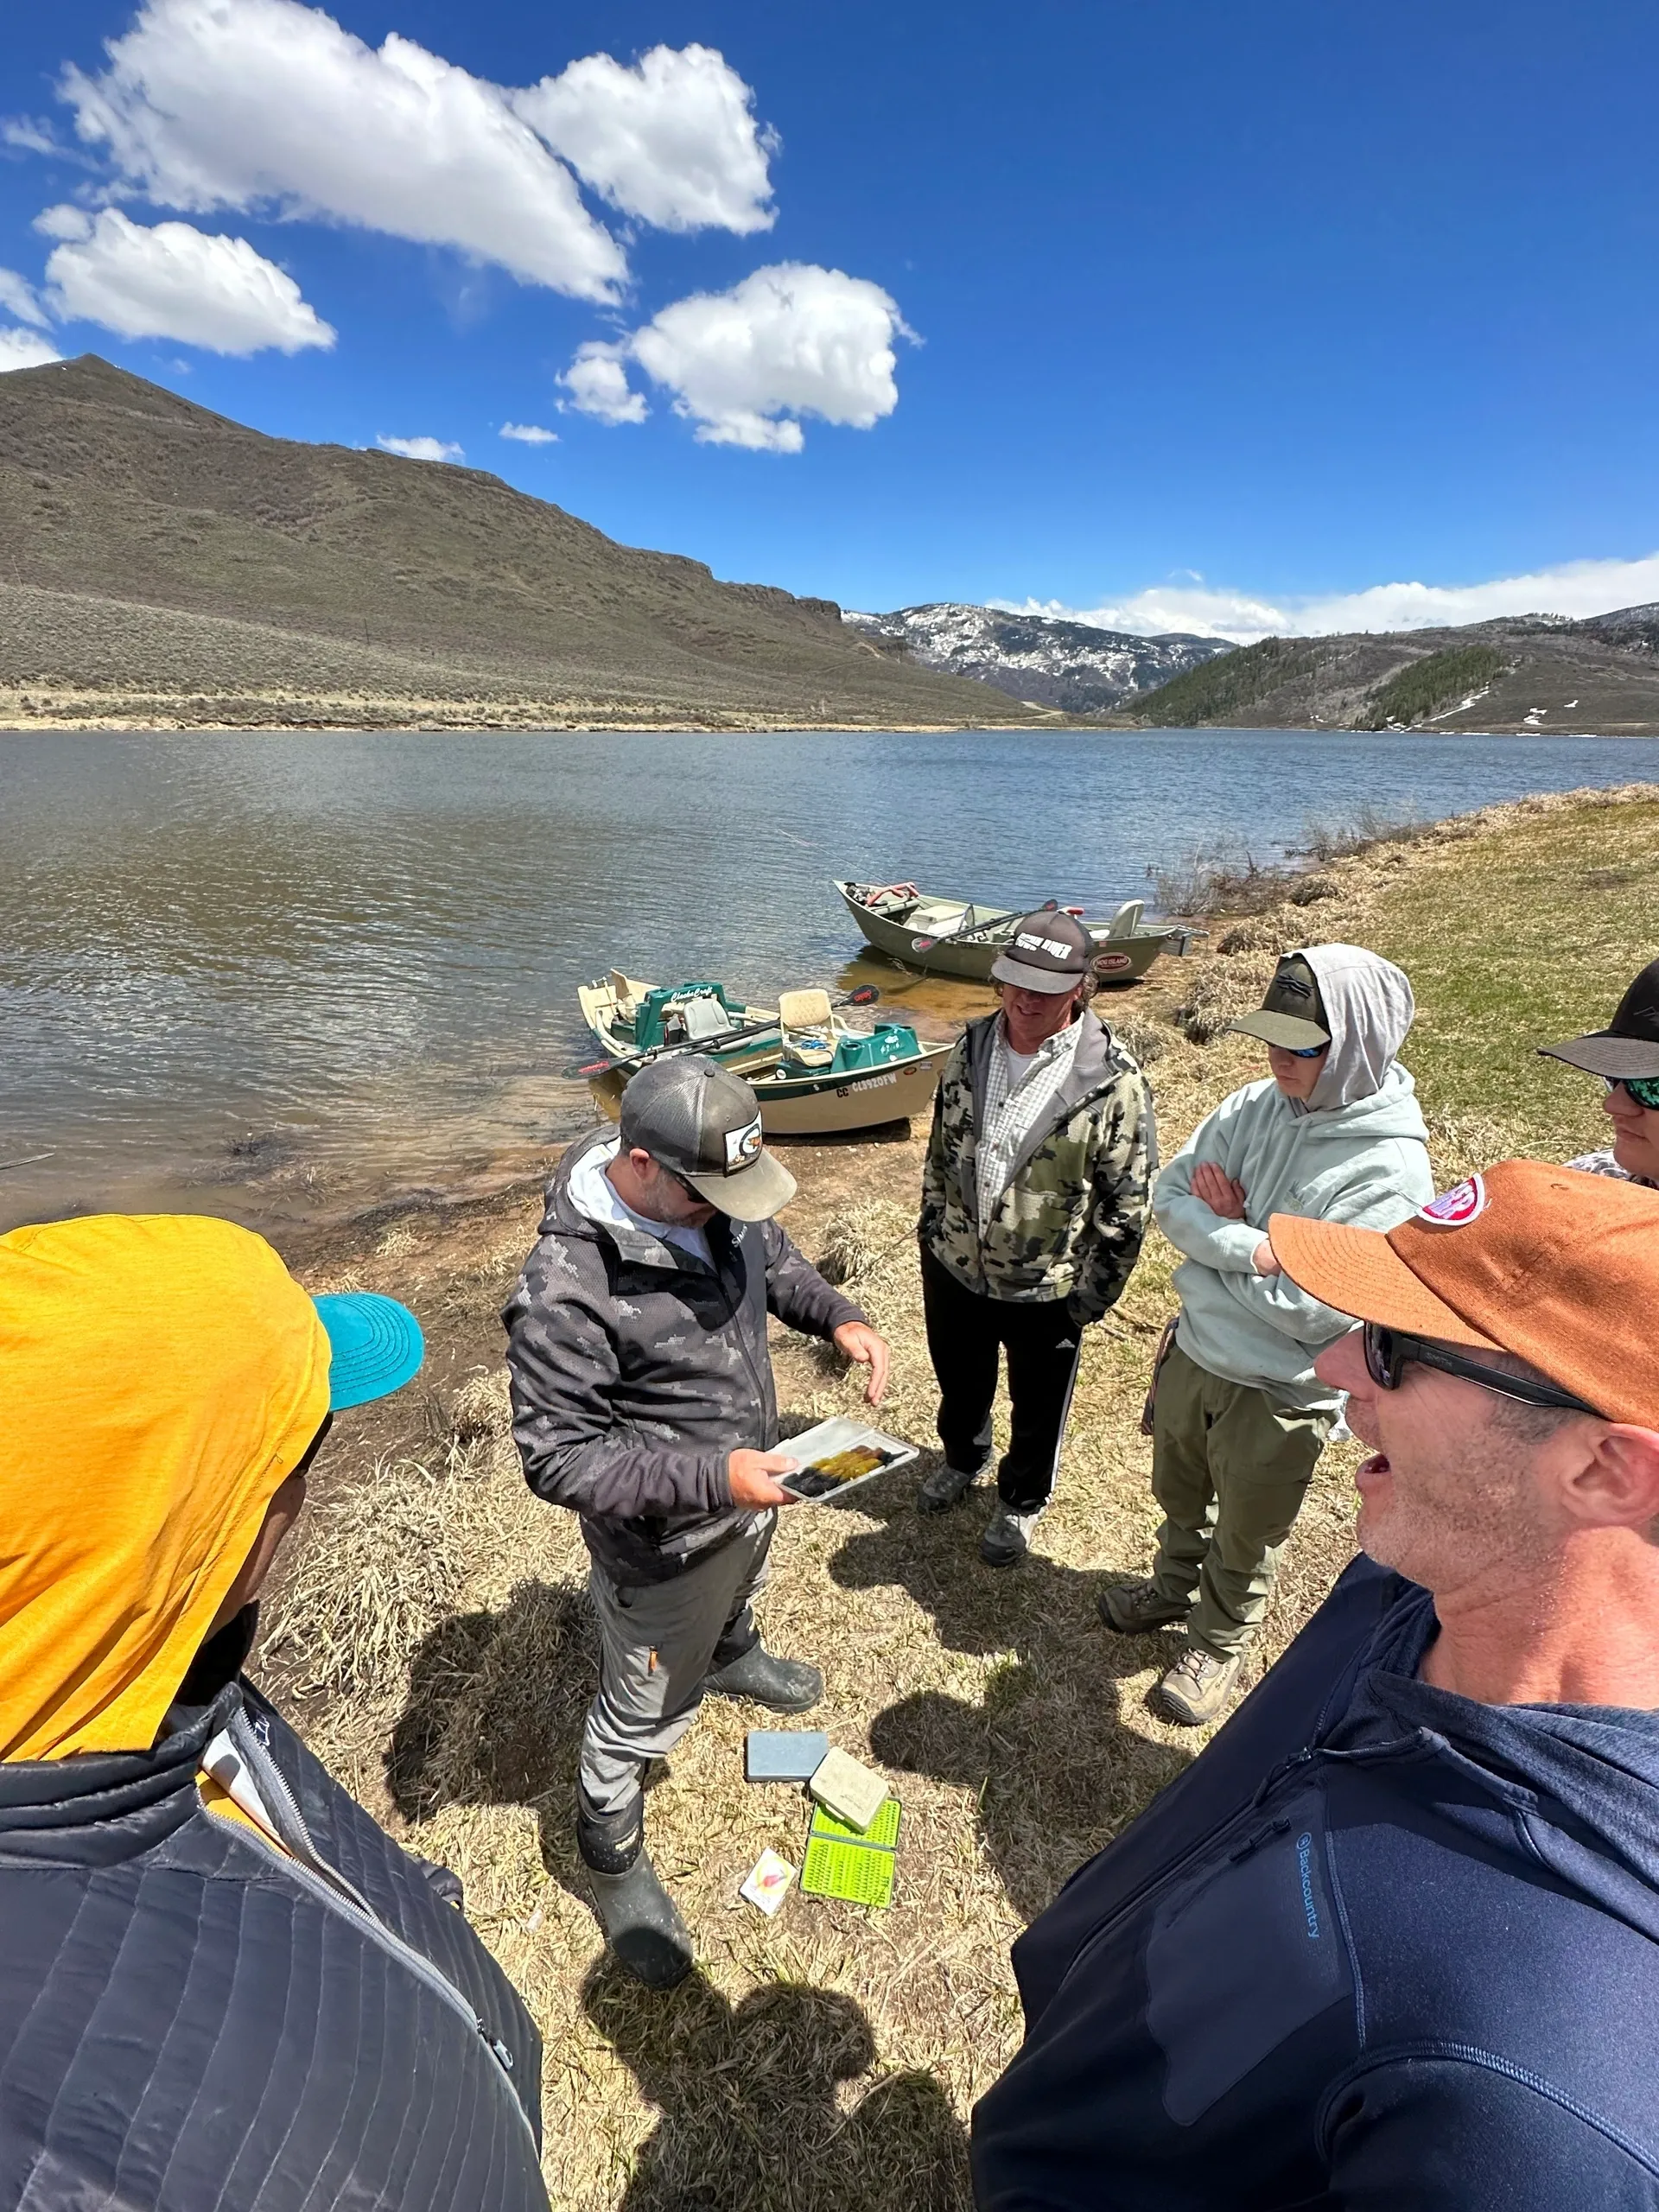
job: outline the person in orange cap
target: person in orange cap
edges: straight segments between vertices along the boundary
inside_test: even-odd
[[[1275,1257],[1293,1282],[1362,1324],[1319,1353],[1317,1368],[1373,1452],[1359,1471],[1361,1559],[1207,1749],[1115,1843],[1082,1870],[1014,1948],[1027,2041],[974,2116],[974,2180],[983,2212],[1300,2208],[1410,2207],[1412,2212],[1540,2212],[1659,2203],[1659,2106],[1651,2060],[1659,2023],[1659,1214],[1656,1191],[1527,1160],[1506,1160],[1432,1201],[1389,1231],[1277,1213],[1268,1224]]]
[[[407,2212],[547,2212],[538,2156],[540,2041],[520,1999],[462,1917],[455,1879],[405,1853],[326,1771],[240,1669],[252,1642],[258,1592],[304,1503],[307,1475],[337,1410],[387,1395],[419,1368],[422,1335],[407,1308],[369,1293],[311,1299],[260,1236],[206,1217],[101,1217],[21,1228],[0,1238],[0,2205],[150,2212],[338,2212],[373,2204]]]

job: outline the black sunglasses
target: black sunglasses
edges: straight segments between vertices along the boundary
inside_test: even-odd
[[[1444,1349],[1421,1338],[1368,1321],[1362,1329],[1367,1371],[1380,1389],[1393,1390],[1399,1387],[1404,1368],[1411,1362],[1435,1368],[1499,1395],[1527,1404],[1585,1413],[1601,1418],[1598,1409],[1555,1386],[1515,1376]]]

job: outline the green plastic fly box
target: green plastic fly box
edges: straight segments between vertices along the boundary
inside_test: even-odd
[[[861,1831],[837,1820],[821,1806],[815,1808],[799,1885],[804,1893],[837,1898],[877,1909],[890,1905],[893,1893],[901,1806],[891,1795],[884,1801],[868,1830]]]

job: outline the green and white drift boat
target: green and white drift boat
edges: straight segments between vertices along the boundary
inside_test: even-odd
[[[1024,912],[922,893],[912,883],[874,885],[835,879],[834,887],[873,949],[910,969],[984,982]],[[1144,902],[1131,899],[1109,918],[1086,920],[1083,908],[1066,908],[1082,921],[1096,944],[1095,970],[1100,980],[1109,984],[1142,976],[1160,952],[1185,953],[1192,931],[1180,926],[1160,927],[1143,923]]]
[[[739,1072],[755,1089],[766,1135],[811,1135],[856,1131],[929,1111],[950,1045],[923,1043],[909,1024],[882,1016],[865,1033],[842,1021],[823,989],[785,991],[774,1008],[745,1003],[716,983],[703,981],[657,988],[616,970],[578,990],[584,1021],[607,1056],[619,1062],[690,1047]],[[614,1115],[632,1067],[619,1068],[594,1083],[601,1107]],[[763,1024],[758,1033],[722,1043],[733,1032]]]

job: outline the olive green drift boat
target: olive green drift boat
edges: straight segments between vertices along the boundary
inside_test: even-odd
[[[708,1055],[741,1075],[754,1088],[766,1135],[814,1135],[858,1131],[929,1111],[950,1044],[924,1044],[908,1023],[879,1017],[871,1031],[855,1030],[837,1014],[827,992],[818,988],[784,992],[775,1008],[744,1003],[715,982],[696,982],[657,988],[615,970],[578,990],[583,1019],[607,1056],[620,1064],[593,1085],[602,1107],[614,1116],[629,1074],[664,1053],[691,1049]]]
[[[834,887],[873,949],[907,969],[983,982],[988,980],[992,965],[1007,944],[1024,912],[920,893],[912,883],[875,885],[835,879]],[[1067,909],[1083,921],[1096,943],[1095,971],[1101,981],[1112,984],[1142,976],[1161,951],[1185,952],[1192,931],[1179,925],[1160,927],[1142,923],[1143,902],[1132,899],[1109,918],[1087,920],[1081,908]]]

